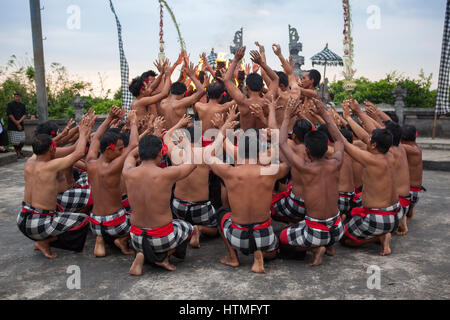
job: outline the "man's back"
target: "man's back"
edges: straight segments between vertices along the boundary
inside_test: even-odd
[[[422,187],[423,168],[422,155],[422,151],[419,146],[415,143],[409,143],[401,145],[406,149],[407,153],[407,159],[409,168],[410,182],[410,186],[417,187]]]
[[[214,127],[211,121],[216,113],[222,113],[227,109],[225,108],[231,106],[229,103],[222,105],[215,101],[211,101],[207,103],[205,103],[199,102],[195,104],[195,108],[200,120],[202,124],[202,133]]]
[[[186,112],[186,108],[177,108],[173,106],[179,101],[173,96],[169,96],[169,97],[161,101],[161,112],[166,122],[166,127],[169,128],[173,127],[183,116]]]
[[[57,185],[56,180],[57,172],[46,170],[47,162],[38,161],[34,158],[30,158],[26,164],[24,173],[25,183],[25,195],[24,200],[35,208],[54,211],[56,207],[57,191]]]
[[[257,104],[263,107],[267,104],[264,99],[258,96],[254,96],[246,99],[244,104],[238,104],[238,108],[240,113],[240,128],[244,130],[244,131],[251,128],[255,128],[259,129],[265,127],[251,112],[249,108],[252,104]]]
[[[399,195],[405,197],[409,195],[410,187],[410,182],[408,162],[406,152],[402,145],[397,146],[392,146],[389,151],[393,154],[395,161],[395,167],[397,191]]]

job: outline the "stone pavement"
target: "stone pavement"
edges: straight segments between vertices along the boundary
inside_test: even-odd
[[[2,248],[0,255],[0,299],[156,299],[195,300],[200,299],[213,300],[248,299],[252,300],[287,299],[450,299],[449,264],[450,172],[424,171],[424,185],[429,191],[422,193],[415,217],[409,224],[410,232],[404,237],[394,236],[391,243],[392,255],[385,257],[379,256],[380,246],[374,243],[358,249],[347,248],[337,244],[335,257],[324,257],[322,266],[312,268],[307,265],[311,258],[309,253],[305,261],[291,261],[279,259],[266,263],[266,275],[251,273],[252,258],[240,254],[241,266],[236,269],[220,264],[219,259],[227,252],[220,238],[202,240],[200,249],[189,248],[185,261],[172,260],[177,267],[175,273],[145,265],[143,277],[129,277],[128,272],[133,256],[123,256],[117,249],[109,249],[107,257],[99,259],[93,256],[94,238],[89,234],[83,253],[73,253],[53,248],[59,257],[49,261],[38,252],[32,250],[32,242],[20,233],[15,222],[19,206],[23,198],[23,161],[0,167],[0,240]],[[381,290],[367,288],[367,282],[370,275],[366,270],[374,264],[381,269]],[[68,290],[67,282],[70,275],[67,271],[73,264],[81,269],[81,289]],[[274,223],[275,231],[280,230],[284,224]]]

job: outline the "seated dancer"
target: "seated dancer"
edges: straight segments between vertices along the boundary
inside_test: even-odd
[[[183,116],[187,112],[187,108],[193,105],[200,100],[200,99],[205,93],[204,87],[196,77],[194,66],[185,55],[184,61],[183,70],[190,78],[194,83],[197,89],[197,90],[193,95],[185,97],[185,94],[187,90],[185,83],[179,81],[172,84],[169,97],[161,101],[161,111],[166,123],[166,128],[171,128],[178,123],[178,122]]]
[[[343,139],[331,117],[328,113],[324,104],[320,101],[315,99],[316,112],[324,119],[334,142],[334,152],[328,159],[324,157],[328,149],[328,137],[323,132],[317,131],[310,132],[305,135],[304,141],[306,148],[306,153],[311,162],[307,162],[302,153],[297,153],[287,144],[289,119],[296,113],[296,104],[288,104],[280,132],[280,145],[281,151],[288,160],[290,165],[302,175],[302,191],[307,211],[304,220],[293,226],[285,229],[280,233],[280,252],[296,250],[297,251],[312,251],[314,260],[308,265],[313,266],[321,265],[324,252],[334,256],[334,243],[340,240],[344,233],[344,229],[337,206],[338,200],[338,184],[341,166],[342,166],[344,149],[343,144]]]
[[[268,167],[260,164],[260,148],[259,133],[251,129],[246,134],[240,137],[238,145],[238,163],[234,166],[224,163],[218,158],[209,159],[210,167],[215,174],[222,178],[226,186],[229,202],[231,209],[221,207],[219,215],[219,231],[228,251],[228,255],[219,261],[224,264],[237,268],[240,264],[236,250],[240,250],[244,255],[253,254],[255,259],[251,270],[256,273],[265,273],[263,258],[270,259],[275,258],[278,245],[278,240],[271,225],[270,213],[271,197],[275,182],[288,174],[289,168],[284,164],[276,165]],[[236,120],[237,115],[232,108],[226,121],[223,125],[214,143],[207,147],[206,153],[214,156],[216,147],[221,147],[227,130],[234,128],[237,124]],[[268,169],[277,173],[263,171]]]
[[[171,271],[177,268],[169,262],[169,257],[173,255],[180,259],[184,259],[186,252],[187,245],[193,234],[193,226],[183,220],[173,219],[170,204],[173,183],[188,177],[197,166],[193,164],[187,164],[162,168],[160,167],[163,143],[159,137],[152,135],[146,135],[139,141],[139,148],[134,149],[128,156],[123,169],[123,173],[128,191],[129,200],[133,210],[131,218],[131,236],[132,244],[137,253],[129,272],[131,275],[142,276],[142,268],[145,261],[155,264]],[[142,162],[140,166],[136,166],[138,156]]]
[[[351,212],[351,217],[349,221],[345,226],[345,233],[340,242],[346,245],[354,247],[373,242],[380,242],[383,250],[379,253],[383,256],[391,254],[391,250],[389,246],[391,238],[391,232],[399,227],[398,212],[401,208],[398,198],[396,181],[395,160],[394,156],[389,152],[393,138],[391,133],[386,129],[377,129],[372,131],[372,135],[367,146],[367,151],[362,150],[355,146],[344,140],[345,151],[355,160],[363,165],[363,173],[362,208],[354,208]]]
[[[260,118],[256,117],[252,112],[251,106],[259,106],[261,109],[265,104],[265,100],[261,97],[264,84],[263,79],[259,74],[255,73],[249,74],[246,80],[246,89],[248,97],[241,92],[236,86],[234,82],[233,76],[236,68],[243,58],[245,54],[246,46],[237,49],[233,62],[227,71],[224,78],[224,82],[226,89],[229,94],[238,105],[240,116],[240,128],[244,130],[244,131],[250,128],[256,128],[258,129],[267,127]],[[260,66],[265,71],[272,81],[269,88],[267,95],[276,98],[279,84],[279,79],[277,75],[263,60],[260,54],[256,51],[251,51],[252,61]],[[268,114],[265,110],[263,114]]]
[[[416,144],[416,140],[417,132],[415,127],[411,125],[405,125],[402,129],[401,144],[406,151],[409,169],[410,179],[410,190],[411,202],[409,210],[406,214],[408,219],[412,219],[414,215],[414,209],[419,199],[419,195],[420,191],[425,190],[422,186],[423,167],[422,158],[422,151],[420,147]]]
[[[209,183],[210,171],[208,166],[204,163],[203,158],[204,148],[202,148],[200,128],[197,128],[198,132],[195,132],[194,126],[187,127],[188,138],[191,145],[187,152],[180,150],[179,145],[175,146],[173,142],[174,134],[177,130],[185,127],[189,124],[191,120],[189,116],[184,115],[182,119],[164,135],[164,142],[168,147],[168,153],[171,157],[172,165],[183,164],[176,161],[187,156],[191,149],[194,150],[194,157],[197,168],[188,176],[181,180],[177,181],[174,191],[174,196],[171,204],[172,212],[177,219],[185,220],[194,226],[194,234],[190,241],[190,245],[195,248],[200,248],[199,240],[201,235],[216,236],[218,223],[216,211],[210,199],[209,190]],[[172,159],[173,154],[178,159]]]
[[[97,130],[92,140],[86,160],[88,173],[92,189],[94,205],[90,215],[91,229],[96,238],[94,253],[95,257],[103,257],[106,255],[105,246],[105,241],[113,243],[121,250],[123,254],[131,254],[134,252],[128,248],[129,233],[131,228],[129,218],[130,213],[123,207],[122,200],[122,191],[120,185],[123,165],[129,152],[137,146],[138,142],[136,111],[133,110],[128,113],[128,117],[131,127],[130,139],[128,147],[124,148],[122,137],[119,133],[111,130],[106,132],[109,125],[115,118],[121,118],[123,114],[122,110],[113,105],[108,116],[102,124]]]
[[[39,134],[34,137],[32,146],[34,155],[27,161],[24,172],[25,184],[25,190],[24,199],[21,210],[17,218],[17,225],[23,234],[35,242],[34,249],[39,250],[48,258],[56,258],[56,253],[51,253],[50,246],[78,252],[83,250],[89,223],[88,216],[82,213],[64,212],[57,211],[57,176],[60,171],[70,167],[85,155],[85,150],[88,137],[96,119],[85,116],[79,126],[79,139],[75,151],[63,157],[57,154],[56,145],[48,134]]]
[[[285,191],[272,197],[272,202],[271,211],[273,220],[282,221],[289,223],[292,222],[296,223],[304,219],[306,212],[306,207],[303,198],[303,188],[304,184],[303,179],[303,175],[295,166],[291,166],[292,187]],[[308,133],[313,131],[313,128],[310,122],[304,119],[300,119],[295,122],[293,129],[292,139],[288,139],[287,143],[294,153],[306,159],[306,150],[304,142],[305,136]],[[297,100],[289,99],[288,103],[296,103]],[[271,102],[269,105],[272,114],[274,108]],[[290,163],[287,159],[286,162]]]

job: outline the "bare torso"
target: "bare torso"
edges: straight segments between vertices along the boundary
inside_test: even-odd
[[[416,143],[411,143],[405,144],[401,143],[405,148],[409,148],[410,152],[407,153],[407,158],[409,170],[410,182],[410,186],[418,188],[422,186],[423,170],[422,154],[422,150],[418,147]]]
[[[346,153],[344,153],[343,162],[340,172],[339,178],[338,189],[339,192],[353,192],[355,187],[353,172],[353,162],[351,157]]]
[[[389,151],[393,154],[395,161],[395,168],[396,178],[397,192],[399,196],[406,197],[409,195],[410,187],[409,169],[408,164],[406,152],[402,145],[397,146],[392,146]]]

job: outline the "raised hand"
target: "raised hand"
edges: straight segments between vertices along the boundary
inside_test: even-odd
[[[238,105],[236,104],[232,106],[231,106],[227,114],[227,117],[226,122],[228,122],[236,120],[240,113],[241,112],[238,112],[236,113]]]
[[[253,62],[259,65],[261,65],[263,62],[263,60],[259,52],[255,50],[251,50],[253,51],[250,51],[251,59]]]
[[[343,101],[341,105],[343,110],[343,115],[344,119],[348,118],[349,116],[350,118],[350,115],[349,102],[350,101],[347,100]]]
[[[257,41],[256,40],[255,45],[259,48],[259,52],[262,54],[266,53],[265,52],[265,47],[262,45]]]
[[[276,100],[273,95],[270,95],[270,99],[266,98],[264,98],[265,101],[269,108],[272,109],[272,108],[276,110],[282,108],[284,108],[284,106],[280,105],[278,105],[278,102],[280,98],[279,96]]]
[[[252,71],[253,73],[257,73],[259,71],[260,67],[258,64],[253,63],[252,66]]]
[[[356,115],[359,112],[361,112],[361,108],[359,103],[351,96],[350,95],[350,100],[349,107]]]
[[[250,69],[251,71],[250,66],[250,64],[246,64],[245,69],[245,73],[247,77],[250,73]]]
[[[136,112],[135,110],[131,110],[127,115],[127,117],[132,125],[134,123],[137,124],[137,119]]]
[[[291,97],[291,99],[290,97],[286,106],[285,113],[285,117],[287,117],[291,118],[295,116],[296,116],[297,112],[298,112],[299,100]]]
[[[272,47],[273,51],[277,56],[281,55],[281,48],[279,44],[273,44]]]
[[[190,64],[185,64],[183,67],[183,71],[190,77],[194,76],[195,74],[195,67],[193,63],[188,63]]]
[[[155,118],[153,125],[155,131],[164,129],[165,123],[165,118],[161,116]]]
[[[247,46],[242,46],[244,47],[239,47],[236,52],[235,56],[235,60],[239,61],[243,59],[245,55],[246,47]]]
[[[190,123],[192,118],[189,115],[185,114],[183,116],[178,122],[176,126],[178,127],[176,128],[182,128],[187,127]]]
[[[315,108],[315,112],[319,115],[323,115],[323,114],[327,113],[327,111],[326,107],[322,101],[318,99],[313,98],[312,100],[313,100]]]
[[[212,119],[211,120],[212,125],[217,129],[222,127],[224,123],[225,122],[223,113],[215,113]]]
[[[253,104],[249,106],[249,110],[250,109],[252,115],[256,116],[258,118],[264,117],[264,115],[262,107],[258,104]]]

